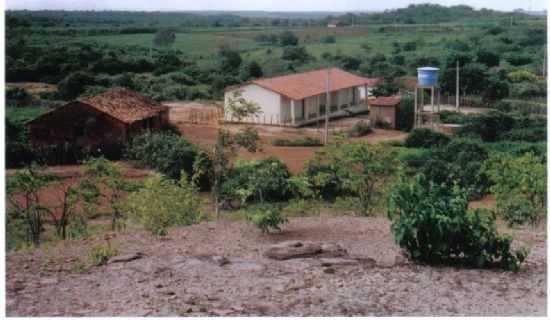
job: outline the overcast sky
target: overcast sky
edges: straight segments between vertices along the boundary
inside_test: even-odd
[[[250,0],[233,0],[229,1],[207,0],[7,0],[7,9],[22,9],[37,10],[41,9],[60,10],[127,10],[152,11],[221,10],[236,10],[240,11],[249,10],[274,11],[377,11],[405,7],[410,4],[430,2],[448,6],[449,5],[465,4],[477,8],[487,8],[505,11],[509,11],[519,8],[526,10],[546,10],[546,0],[436,0],[430,1],[422,0],[418,1],[412,0],[389,0],[385,1],[373,0]]]

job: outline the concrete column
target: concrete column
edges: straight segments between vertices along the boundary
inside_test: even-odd
[[[290,103],[290,107],[291,111],[290,109],[291,117],[291,122],[294,126],[295,122],[295,116],[296,112],[295,107],[295,100],[291,100]]]

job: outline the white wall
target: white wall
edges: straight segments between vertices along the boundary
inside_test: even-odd
[[[248,122],[262,122],[265,120],[268,124],[272,118],[274,122],[281,117],[281,96],[278,94],[254,84],[248,84],[236,89],[225,92],[224,100],[225,100],[224,106],[227,106],[229,98],[232,97],[234,90],[242,90],[242,97],[246,100],[255,102],[261,107],[261,113],[256,119],[248,118],[241,121]],[[225,119],[227,120],[231,120],[231,115],[226,112]]]

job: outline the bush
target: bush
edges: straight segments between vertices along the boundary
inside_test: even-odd
[[[453,111],[444,110],[439,113],[439,117],[441,122],[443,123],[456,124],[463,124],[468,121],[468,115],[461,113]]]
[[[197,189],[188,180],[184,172],[181,172],[179,184],[158,174],[156,174],[145,180],[143,188],[129,194],[123,206],[126,210],[130,218],[141,224],[155,235],[166,235],[168,227],[175,226],[184,226],[196,223],[200,220],[200,216],[199,205],[200,201]]]
[[[263,203],[263,204],[257,205],[251,208],[247,209],[246,216],[248,221],[249,221],[257,227],[264,233],[268,233],[272,230],[281,231],[281,225],[287,222],[288,220],[282,216],[279,208],[275,206]]]
[[[319,146],[323,145],[319,138],[316,138],[307,136],[303,138],[292,139],[288,139],[278,138],[272,140],[271,144],[274,146]]]
[[[407,137],[405,141],[405,147],[410,148],[434,148],[446,145],[450,140],[450,138],[444,134],[428,129],[424,128],[418,128],[411,131]]]
[[[181,171],[189,172],[193,172],[193,164],[198,153],[198,149],[182,137],[175,134],[161,132],[153,133],[149,132],[134,138],[131,142],[126,151],[126,157],[130,160],[135,160],[138,164],[152,168],[172,179],[179,180]]]
[[[336,39],[334,35],[328,35],[321,37],[320,40],[321,43],[335,43],[336,41]]]
[[[528,153],[520,157],[514,157],[509,154],[493,154],[487,163],[487,173],[490,179],[493,184],[490,189],[495,196],[497,201],[497,210],[510,225],[528,223],[535,224],[539,222],[541,217],[546,213],[546,164],[538,157],[531,153]]]
[[[484,147],[478,142],[464,139],[453,139],[450,143],[443,147],[433,150],[428,161],[426,161],[422,169],[422,173],[426,176],[427,179],[437,184],[443,184],[450,186],[457,184],[463,189],[467,191],[469,199],[475,199],[485,195],[490,184],[486,175],[484,168],[484,163],[488,157],[488,153]]]
[[[118,251],[116,248],[112,248],[110,242],[108,242],[106,246],[101,245],[97,245],[92,248],[89,253],[89,257],[92,264],[96,266],[106,264],[111,257],[118,255]]]
[[[501,134],[507,132],[513,128],[514,124],[514,117],[508,114],[494,110],[488,112],[471,116],[467,122],[458,130],[457,135],[464,136],[476,135],[486,142],[491,142],[496,141]]]
[[[288,183],[289,173],[286,165],[276,158],[271,157],[266,159],[255,161],[240,161],[231,169],[222,185],[221,198],[228,199],[238,199],[243,203],[250,201],[268,201],[283,200],[289,197],[291,193],[290,187]]]
[[[406,131],[406,132],[410,131],[413,127],[414,121],[414,99],[408,98],[403,98],[400,103],[396,107],[396,121],[395,126],[397,130]]]
[[[348,137],[360,137],[364,136],[373,132],[372,126],[371,126],[369,122],[361,120],[357,122],[356,122],[348,132]]]
[[[409,167],[418,168],[422,167],[430,158],[431,154],[430,150],[421,148],[403,148],[399,151],[398,158],[399,160],[404,163]]]
[[[412,259],[431,264],[448,264],[456,262],[475,267],[486,267],[494,265],[510,270],[517,271],[527,255],[527,249],[522,249],[512,252],[511,248],[512,238],[508,235],[499,235],[496,230],[495,217],[480,210],[468,211],[468,202],[465,191],[457,187],[443,186],[431,183],[420,174],[411,184],[403,176],[400,181],[391,192],[388,215],[392,221],[391,230],[399,246],[407,251]]]
[[[533,127],[531,128],[517,128],[513,129],[506,133],[501,136],[501,140],[536,142],[545,141],[547,136],[547,132],[546,127]]]

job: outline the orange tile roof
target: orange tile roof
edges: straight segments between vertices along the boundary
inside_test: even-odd
[[[371,79],[355,75],[337,68],[329,68],[287,75],[253,80],[248,82],[278,93],[295,100],[300,100],[312,96],[318,95],[326,92],[327,70],[330,70],[330,91],[334,91],[357,86],[365,85],[372,86],[378,83],[380,79]]]
[[[167,107],[162,105],[147,97],[133,91],[123,88],[114,88],[98,95],[81,99],[79,101],[86,104],[119,120],[126,123],[132,123],[152,116],[164,110],[167,110]]]
[[[376,106],[394,106],[398,104],[402,100],[398,97],[378,97],[376,98],[370,99],[368,100],[368,104]]]

